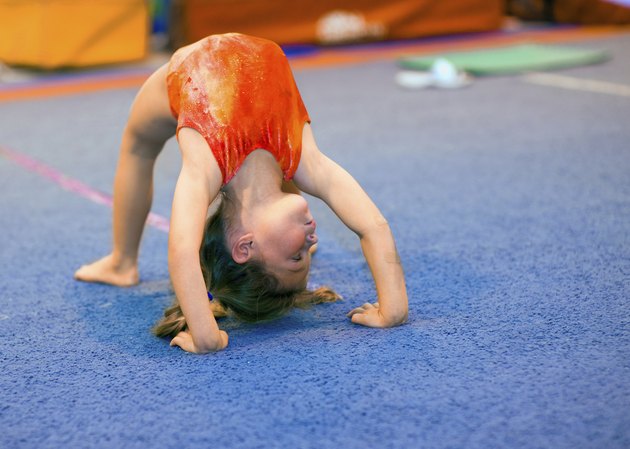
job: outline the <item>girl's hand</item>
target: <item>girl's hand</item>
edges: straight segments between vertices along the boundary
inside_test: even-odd
[[[170,341],[170,346],[177,346],[187,352],[198,354],[204,354],[210,352],[214,352],[222,350],[228,345],[228,334],[224,331],[220,329],[220,340],[216,346],[211,348],[197,348],[190,333],[186,331],[181,332]]]
[[[370,303],[366,303],[361,306],[350,311],[347,315],[353,323],[369,327],[380,328],[392,327],[403,323],[407,319],[399,320],[393,320],[385,316],[379,307],[379,302],[372,304]]]

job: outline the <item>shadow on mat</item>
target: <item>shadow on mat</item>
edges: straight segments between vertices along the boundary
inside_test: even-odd
[[[135,355],[163,355],[168,348],[168,340],[155,337],[151,334],[151,328],[161,317],[165,308],[172,303],[174,293],[169,280],[144,281],[133,288],[119,288],[105,285],[70,282],[65,297],[76,305],[80,316],[84,318],[87,335],[110,348],[114,347],[127,353]],[[491,284],[491,279],[481,276],[469,263],[428,253],[418,253],[404,258],[410,306],[410,315],[406,328],[422,329],[428,326],[434,329],[445,317],[471,314],[478,306],[478,300]],[[239,322],[232,318],[220,319],[220,326],[230,334],[232,349],[250,349],[256,346],[266,345],[273,340],[295,341],[310,335],[324,334],[333,339],[337,332],[340,338],[364,338],[363,329],[352,324],[345,316],[347,311],[376,296],[371,283],[362,271],[364,264],[355,262],[347,264],[354,273],[342,272],[343,282],[332,283],[345,298],[342,302],[314,306],[306,310],[294,310],[284,317],[270,322],[251,324]]]
[[[143,282],[132,288],[120,288],[108,285],[73,282],[69,284],[65,293],[66,300],[75,304],[79,315],[83,320],[87,335],[110,349],[115,348],[133,355],[161,354],[168,350],[169,339],[162,339],[152,335],[151,328],[162,316],[165,308],[173,302],[174,294],[169,280]],[[280,339],[288,334],[298,334],[309,328],[316,328],[323,331],[336,324],[342,326],[346,324],[342,318],[346,306],[338,303],[317,305],[305,310],[296,309],[280,319],[254,324],[240,322],[233,318],[229,317],[219,319],[219,325],[231,335],[230,348],[239,348],[260,345],[269,340]],[[336,306],[339,311],[332,312],[339,323],[332,324],[330,316],[330,306]]]

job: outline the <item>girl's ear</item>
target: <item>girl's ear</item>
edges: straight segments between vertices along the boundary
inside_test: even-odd
[[[250,232],[238,238],[232,247],[232,257],[235,262],[239,264],[243,264],[251,259],[253,254],[253,236]]]

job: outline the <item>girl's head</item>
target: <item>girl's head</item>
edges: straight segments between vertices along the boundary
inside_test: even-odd
[[[200,251],[200,262],[207,288],[222,305],[232,311],[236,316],[245,321],[256,321],[274,318],[281,315],[293,305],[293,298],[297,292],[304,289],[305,285],[294,286],[284,286],[278,278],[267,271],[262,261],[253,256],[254,245],[249,234],[234,237],[234,207],[225,195],[218,209],[209,219],[206,225],[203,242]]]
[[[300,290],[306,287],[310,265],[310,248],[319,241],[315,233],[316,225],[305,200],[301,195],[284,193],[272,201],[267,202],[247,217],[246,222],[237,223],[231,217],[229,202],[224,201],[226,210],[224,209],[226,241],[234,261],[239,264],[264,265],[264,271],[275,278],[280,289],[291,290]]]
[[[271,205],[264,215],[244,233],[241,226],[236,224],[235,208],[224,194],[218,210],[208,219],[200,252],[200,261],[207,289],[211,292],[215,300],[241,320],[251,322],[262,321],[277,318],[294,306],[301,307],[319,303],[336,301],[341,297],[326,286],[313,291],[306,290],[310,261],[310,247],[317,242],[314,222],[304,199],[297,195],[286,196],[280,201]],[[165,311],[165,316],[153,331],[159,336],[174,336],[180,331],[186,329],[186,323],[177,302]]]

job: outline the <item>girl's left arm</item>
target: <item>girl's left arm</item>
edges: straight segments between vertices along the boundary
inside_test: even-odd
[[[355,232],[360,239],[362,249],[375,283],[378,301],[375,306],[368,303],[349,312],[353,322],[372,327],[391,327],[404,323],[408,315],[408,300],[403,270],[392,233],[388,223],[377,207],[353,177],[345,170],[318,150],[314,142],[309,125],[304,130],[304,144],[300,166],[295,176],[295,181],[298,187],[305,192],[321,199],[329,206],[348,228]]]
[[[178,138],[182,154],[182,167],[174,193],[168,249],[168,264],[174,290],[188,326],[188,331],[181,332],[171,341],[171,345],[179,346],[187,352],[204,353],[224,349],[228,343],[228,334],[219,328],[210,306],[200,264],[199,254],[208,207],[219,191],[221,184],[221,173],[203,137],[198,133],[189,128],[183,128],[179,133]]]

